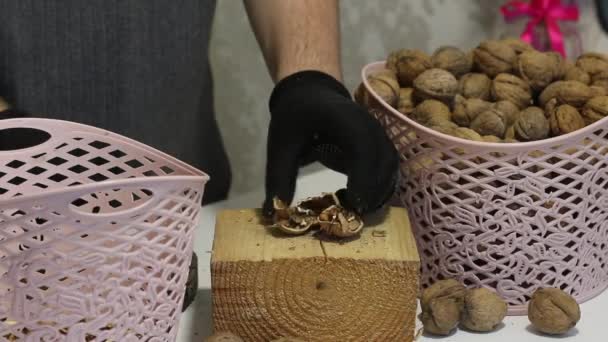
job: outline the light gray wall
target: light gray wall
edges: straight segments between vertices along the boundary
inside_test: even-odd
[[[464,48],[472,48],[481,40],[502,35],[506,33],[518,34],[523,27],[524,21],[509,26],[505,25],[499,14],[499,6],[505,1],[491,0],[381,0],[342,0],[341,5],[342,52],[344,76],[347,87],[352,90],[359,83],[361,67],[370,62],[383,59],[389,50],[406,47],[422,49],[429,52],[442,45],[454,45]],[[272,84],[240,0],[219,0],[215,20],[211,45],[211,59],[214,72],[216,113],[232,164],[234,176],[232,194],[245,192],[263,184],[267,127],[269,118],[267,103]],[[584,38],[585,49],[606,51],[607,40],[600,31],[591,4],[591,0],[580,0],[582,14],[579,26]]]

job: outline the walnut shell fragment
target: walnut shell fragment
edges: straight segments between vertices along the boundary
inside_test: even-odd
[[[546,288],[535,291],[528,305],[528,317],[533,326],[540,331],[544,333],[553,335],[565,333],[576,325],[581,316],[579,305],[572,297],[560,289],[552,288]]]
[[[485,288],[479,288],[475,289],[467,290],[464,299],[464,306],[461,323],[463,327],[469,330],[481,332],[488,332],[494,330],[503,320],[507,313],[507,303],[499,296],[495,293]]]
[[[441,69],[433,68],[423,72],[414,80],[413,84],[415,91],[415,97],[420,100],[431,99],[435,99],[449,104],[457,93],[458,91],[458,82],[454,76],[449,72]]]
[[[472,60],[464,51],[452,46],[444,46],[437,49],[432,56],[431,59],[433,67],[446,70],[453,74],[454,76],[458,77],[470,71],[472,67]]]
[[[424,331],[432,334],[441,335],[448,335],[456,328],[460,319],[464,299],[465,291],[464,286],[454,279],[447,279],[438,281],[423,291],[420,300],[422,312],[419,317],[424,326]]]
[[[331,236],[340,237],[347,237],[354,236],[360,233],[364,225],[362,219],[354,213],[348,211],[342,207],[336,195],[332,193],[327,193],[317,197],[313,197],[300,201],[295,207],[289,207],[279,199],[275,197],[273,204],[275,209],[274,222],[274,226],[284,233],[291,235],[300,235],[306,233],[312,228],[317,227],[323,232]]]
[[[205,338],[205,342],[244,342],[241,338],[234,334],[229,332],[219,332],[209,336],[206,340]]]

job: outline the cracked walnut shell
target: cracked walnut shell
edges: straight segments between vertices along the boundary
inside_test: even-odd
[[[544,288],[535,291],[528,305],[528,317],[533,326],[541,332],[552,335],[565,333],[576,325],[581,316],[579,305],[572,297],[560,289],[552,288]]]
[[[491,77],[494,77],[501,73],[507,73],[511,71],[516,59],[516,54],[512,47],[504,42],[493,40],[488,40],[481,43],[474,51],[474,64],[477,69]]]
[[[479,288],[475,289],[467,290],[464,299],[464,306],[461,323],[463,327],[469,330],[480,332],[488,332],[494,330],[503,320],[507,313],[507,303],[499,296],[495,293],[485,288]]]

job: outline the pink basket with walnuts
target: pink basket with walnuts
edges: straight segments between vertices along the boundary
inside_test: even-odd
[[[30,146],[20,146],[18,150],[6,150],[7,140],[0,147],[0,337],[10,341],[175,341],[192,253],[193,233],[198,223],[201,197],[208,177],[202,172],[152,148],[107,131],[69,122],[43,119],[12,119],[0,121],[0,140],[28,133]]]
[[[601,293],[608,285],[608,120],[604,119],[569,134],[538,141],[522,143],[495,143],[470,141],[443,134],[421,125],[394,109],[375,94],[367,81],[367,77],[384,69],[384,61],[367,65],[362,72],[365,88],[382,107],[370,110],[384,127],[400,153],[402,178],[398,195],[403,205],[409,210],[422,262],[422,285],[427,286],[436,280],[451,277],[462,281],[469,286],[483,286],[497,291],[509,303],[509,315],[526,314],[527,301],[538,287],[558,287],[572,295],[581,303]]]

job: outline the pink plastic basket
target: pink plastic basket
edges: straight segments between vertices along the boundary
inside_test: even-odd
[[[601,293],[608,285],[608,120],[604,119],[570,134],[535,142],[519,143],[480,143],[445,135],[419,124],[392,108],[373,92],[366,80],[367,76],[384,69],[384,61],[366,65],[362,72],[365,87],[382,106],[371,111],[384,127],[400,153],[402,179],[398,195],[410,214],[422,262],[422,285],[426,286],[439,279],[451,277],[461,280],[468,286],[482,286],[495,290],[508,301],[510,315],[526,314],[529,297],[538,287],[558,287],[571,294],[581,303]]]
[[[87,126],[63,121],[39,119],[13,119],[0,121],[0,133],[32,128],[46,133],[48,140],[36,146],[13,151],[0,151],[0,340],[17,341],[175,341],[192,251],[193,233],[197,225],[203,189],[208,177],[202,172],[151,148],[113,133]]]

